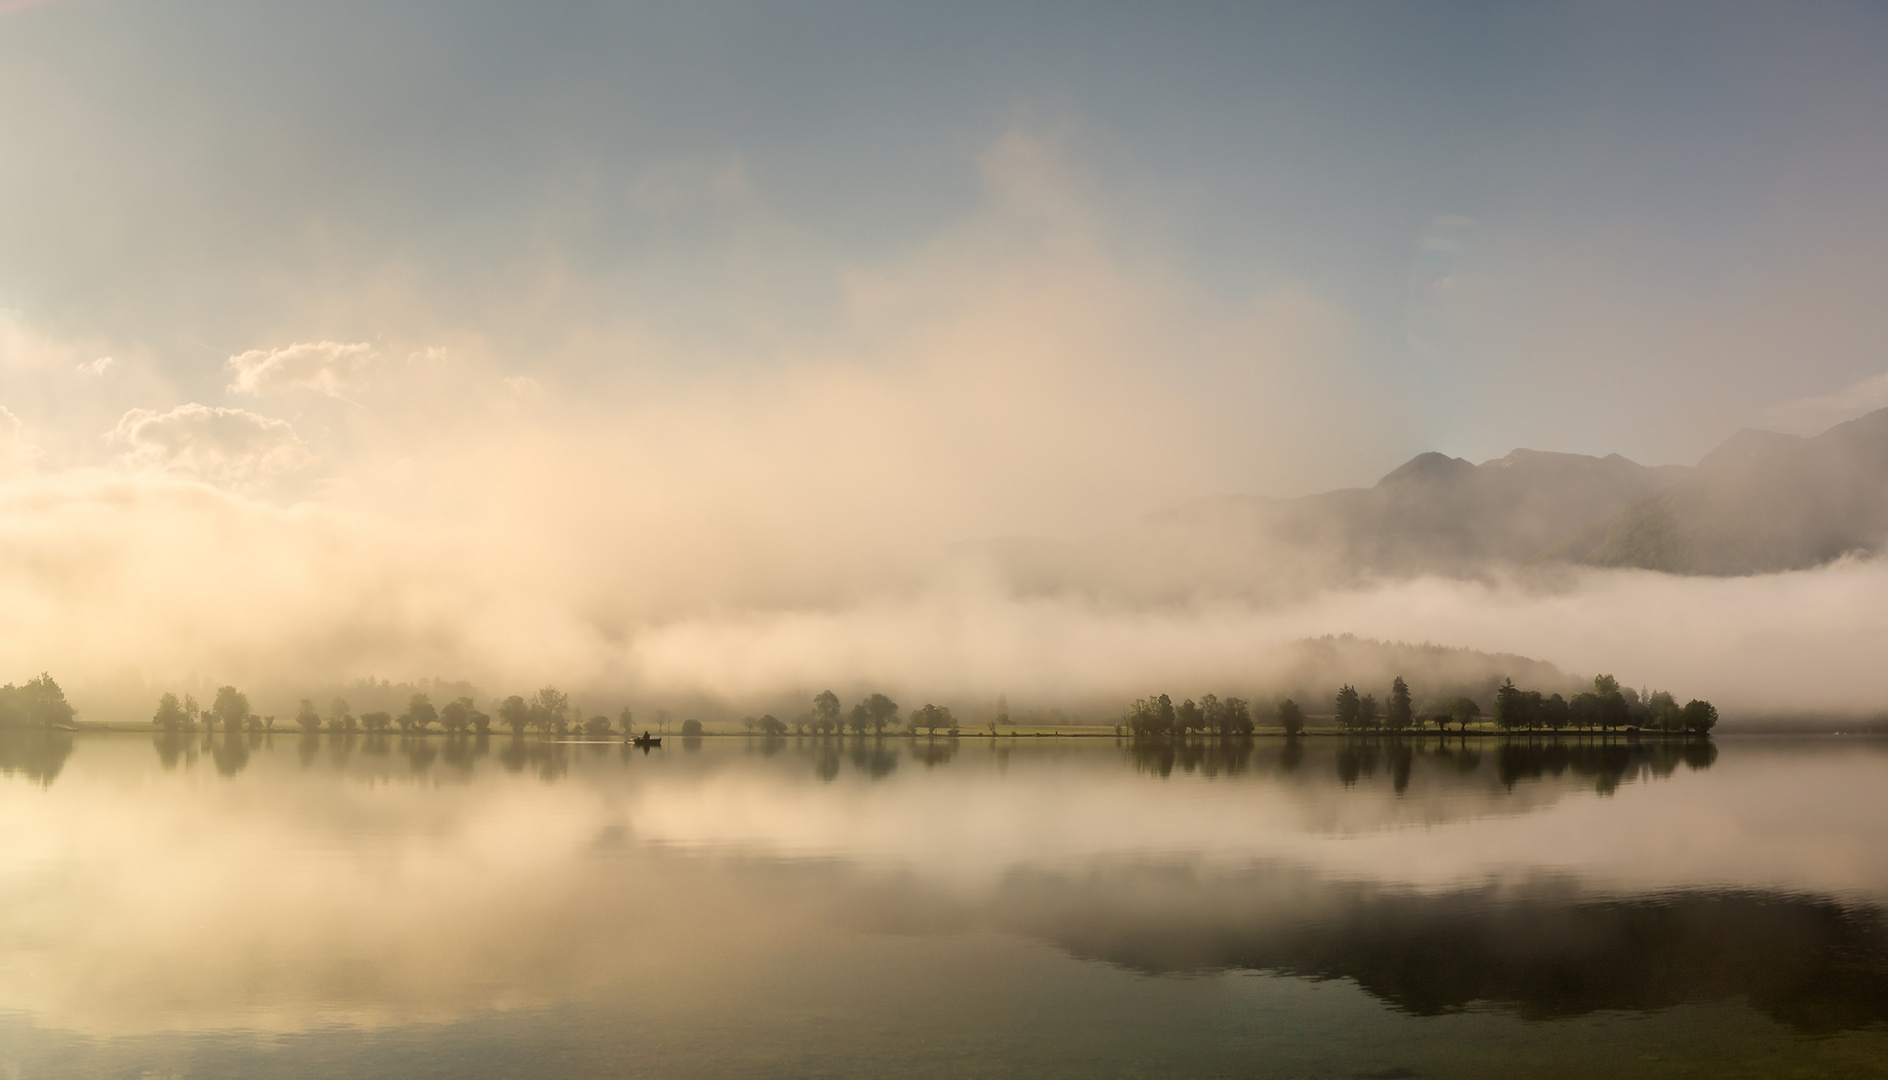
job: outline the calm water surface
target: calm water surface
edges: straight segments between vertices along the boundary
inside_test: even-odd
[[[1888,1076],[1888,751],[1869,740],[1720,739],[1717,747],[1506,746],[1487,740],[1350,745],[1336,739],[1138,754],[1109,740],[678,741],[648,754],[616,746],[283,737],[172,740],[120,735],[0,743],[0,1077],[1229,1076]]]

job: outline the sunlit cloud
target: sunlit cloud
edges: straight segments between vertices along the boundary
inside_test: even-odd
[[[139,408],[128,411],[108,437],[110,441],[130,447],[125,456],[127,463],[165,468],[239,485],[263,479],[307,464],[312,459],[289,423],[239,409],[191,403],[163,412]]]
[[[230,357],[228,362],[236,377],[229,389],[237,393],[252,394],[288,388],[304,388],[337,396],[353,388],[368,371],[376,358],[376,351],[371,344],[323,341],[295,343],[275,349],[247,351]]]

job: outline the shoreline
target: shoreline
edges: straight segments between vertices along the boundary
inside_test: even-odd
[[[1249,734],[1221,737],[1208,734],[1175,737],[1137,738],[1108,728],[1068,728],[990,731],[981,729],[931,735],[906,731],[877,733],[763,735],[744,731],[705,731],[698,735],[661,734],[660,739],[678,741],[688,739],[837,742],[907,740],[987,740],[997,742],[1048,739],[1111,739],[1125,744],[1226,743],[1263,740],[1326,739],[1396,741],[1483,739],[1554,741],[1709,741],[1716,738],[1765,736],[1878,737],[1888,733],[1880,730],[1799,730],[1771,727],[1746,731],[1721,730],[1702,736],[1686,732],[1651,729],[1623,729],[1608,731],[1525,729],[1504,731],[1496,729],[1350,732],[1331,728],[1314,728],[1290,735],[1281,729],[1259,730]],[[244,735],[261,737],[386,739],[393,742],[423,739],[456,740],[523,741],[580,745],[619,745],[631,742],[627,736],[596,738],[501,731],[452,733],[435,730],[420,732],[306,732],[298,728],[279,728],[244,731]],[[77,731],[60,731],[69,735],[134,735],[225,738],[224,731],[202,729],[165,731],[150,726],[124,723],[80,721]]]

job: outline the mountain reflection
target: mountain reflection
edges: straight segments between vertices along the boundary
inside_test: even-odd
[[[1036,954],[1092,960],[1146,975],[1255,971],[1306,980],[1341,980],[1413,1017],[1488,1007],[1531,1020],[1741,1001],[1801,1033],[1888,1025],[1888,757],[1866,743],[1746,741],[1710,748],[1676,743],[1304,739],[1136,747],[1108,739],[710,738],[695,752],[521,738],[196,733],[131,738],[15,733],[0,742],[0,803],[18,840],[0,926],[0,1011],[28,1012],[47,1025],[102,1032],[440,1022],[499,1008],[555,1008],[688,993],[733,1015],[748,974],[767,966],[776,987],[795,985],[826,958],[876,971],[886,941],[970,935],[1042,943]]]
[[[1505,1007],[1530,1020],[1561,1019],[1605,1010],[1654,1011],[1682,1004],[1742,999],[1768,1016],[1806,1033],[1825,1033],[1888,1023],[1888,926],[1881,908],[1798,894],[1748,890],[1695,890],[1622,898],[1595,898],[1548,886],[1509,892],[1490,886],[1421,894],[1364,884],[1326,882],[1305,871],[1277,867],[1248,880],[1202,880],[1180,871],[1143,868],[1071,879],[1021,873],[993,906],[1015,914],[1009,927],[1053,942],[1073,954],[1154,975],[1244,969],[1317,979],[1350,979],[1367,992],[1411,1014],[1434,1015],[1482,1005]]]

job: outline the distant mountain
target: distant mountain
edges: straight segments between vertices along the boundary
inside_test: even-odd
[[[1742,431],[1708,454],[1687,477],[1549,548],[1542,557],[1599,566],[1634,567],[1686,574],[1738,575],[1808,568],[1853,552],[1874,553],[1888,540],[1888,410],[1880,410],[1808,438],[1751,430]]]
[[[1363,579],[1424,573],[1468,574],[1502,563],[1520,563],[1582,529],[1607,520],[1681,480],[1690,470],[1677,466],[1645,467],[1614,454],[1604,458],[1522,449],[1479,465],[1437,453],[1420,454],[1369,488],[1345,489],[1293,499],[1229,496],[1201,500],[1152,516],[1116,533],[1078,544],[1032,537],[990,539],[959,545],[956,554],[992,565],[1014,590],[1026,593],[1077,591],[1155,602],[1213,593],[1231,593],[1256,598],[1279,597]]]
[[[1438,453],[1421,453],[1368,488],[1345,489],[1293,499],[1230,496],[1199,500],[1150,517],[1109,535],[1078,543],[1026,537],[959,544],[958,555],[981,560],[1021,593],[1081,592],[1146,602],[1220,594],[1273,599],[1371,579],[1427,574],[1472,575],[1500,566],[1562,562],[1695,574],[1736,575],[1814,566],[1853,551],[1875,552],[1888,538],[1888,409],[1807,438],[1748,429],[1730,438],[1695,466],[1642,466],[1618,455],[1598,457],[1521,449],[1478,465]]]
[[[1391,574],[1471,569],[1489,563],[1523,561],[1574,532],[1611,517],[1681,480],[1687,471],[1681,467],[1645,467],[1614,454],[1604,458],[1518,449],[1504,457],[1477,465],[1437,453],[1423,453],[1384,477],[1372,488],[1333,492],[1278,504],[1272,517],[1275,535],[1291,542],[1316,544],[1355,569]]]

